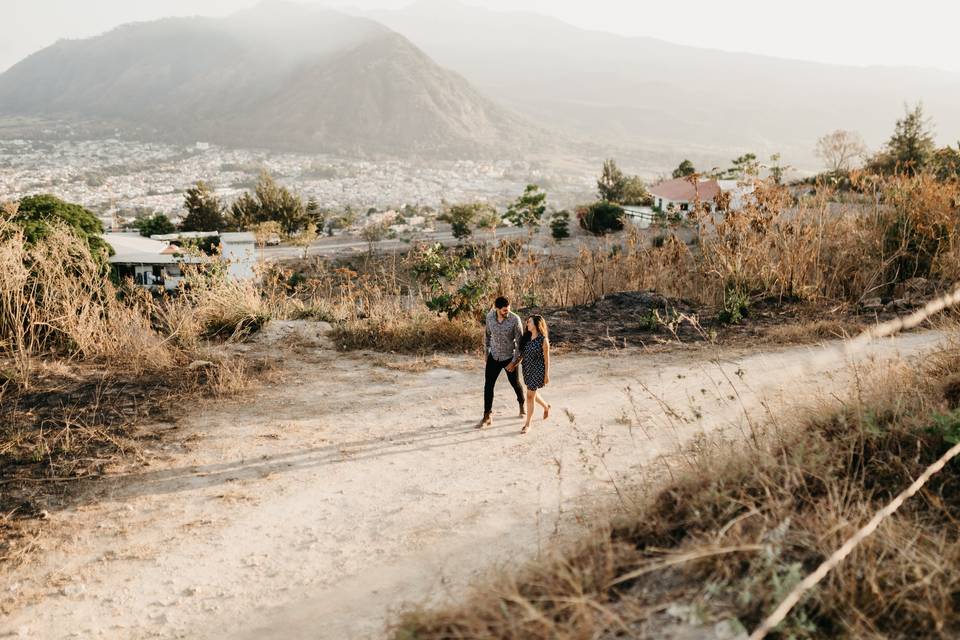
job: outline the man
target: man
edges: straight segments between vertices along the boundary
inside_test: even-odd
[[[519,355],[519,343],[523,333],[521,320],[518,315],[511,312],[509,301],[502,296],[495,299],[494,308],[486,315],[484,344],[485,362],[484,413],[478,429],[493,424],[491,417],[495,385],[502,370],[506,369],[508,380],[516,393],[520,418],[525,416],[524,398],[523,389],[519,381],[519,371],[516,365]]]

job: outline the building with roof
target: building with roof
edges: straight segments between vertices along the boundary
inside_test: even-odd
[[[689,212],[695,208],[698,200],[708,212],[717,212],[718,198],[722,193],[728,196],[725,206],[725,210],[738,210],[744,206],[746,197],[755,190],[753,185],[734,180],[719,180],[715,178],[691,180],[687,178],[674,178],[652,186],[649,190],[654,199],[654,209],[660,211]]]
[[[717,179],[700,179],[695,182],[685,178],[674,178],[652,186],[649,190],[654,199],[654,209],[664,212],[669,211],[685,212],[694,210],[697,200],[711,211],[715,210],[716,198],[722,192]]]
[[[106,233],[103,239],[114,249],[114,254],[108,260],[120,280],[130,278],[138,285],[156,292],[176,290],[183,279],[182,264],[198,264],[204,261],[201,257],[185,254],[182,249],[166,242],[143,237],[138,233]]]

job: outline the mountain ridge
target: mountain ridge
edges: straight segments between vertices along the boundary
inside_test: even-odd
[[[180,141],[202,140],[221,144],[333,153],[406,155],[427,153],[454,156],[518,154],[547,139],[546,132],[480,94],[460,75],[439,66],[406,38],[369,19],[283,2],[265,3],[224,18],[170,18],[122,25],[94,38],[60,41],[25,58],[0,76],[0,113],[54,117],[117,120],[147,129],[162,138]]]

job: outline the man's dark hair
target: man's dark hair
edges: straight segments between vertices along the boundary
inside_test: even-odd
[[[494,305],[497,309],[501,309],[507,307],[510,303],[506,297],[501,296],[496,298]]]

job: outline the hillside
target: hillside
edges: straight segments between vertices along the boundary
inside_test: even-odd
[[[818,164],[811,154],[817,137],[839,127],[861,131],[870,145],[877,146],[887,137],[905,102],[923,101],[946,144],[960,135],[960,75],[923,69],[845,67],[682,46],[654,38],[626,37],[581,29],[549,17],[521,12],[496,12],[447,0],[424,0],[402,9],[368,14],[408,38],[439,63],[458,72],[492,98],[551,125],[628,147],[667,151],[677,161],[685,154],[706,159],[728,159],[734,151],[784,152],[787,162],[806,166]],[[682,29],[682,25],[662,25],[665,38],[672,28]]]
[[[0,75],[0,113],[38,115],[74,120],[93,119],[119,121],[143,128],[159,139],[182,141],[205,140],[229,145],[323,152],[407,154],[426,152],[457,156],[516,152],[531,142],[532,126],[483,97],[459,76],[438,66],[407,40],[371,20],[292,4],[271,2],[226,18],[179,18],[124,25],[96,38],[59,42],[32,55]]]

